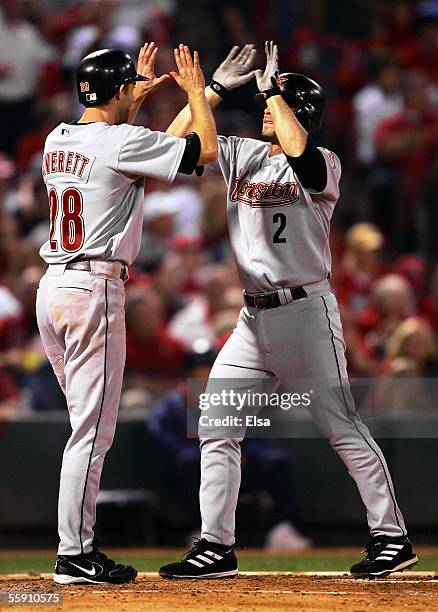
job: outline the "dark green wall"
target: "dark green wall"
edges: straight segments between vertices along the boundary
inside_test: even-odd
[[[0,531],[21,528],[56,528],[57,490],[62,451],[69,434],[69,426],[63,414],[51,413],[48,421],[44,415],[30,416],[23,420],[1,422],[0,428]],[[425,418],[386,419],[377,424],[377,431],[384,432],[385,437],[378,440],[387,458],[396,486],[398,498],[411,530],[416,528],[438,530],[438,415]],[[365,513],[355,486],[340,460],[332,450],[327,441],[318,437],[312,423],[302,419],[296,428],[297,438],[280,440],[275,443],[290,448],[294,458],[299,503],[303,525],[333,525],[358,528],[365,525]],[[114,444],[107,457],[102,478],[102,489],[135,488],[157,489],[154,459],[144,417],[131,419],[124,417],[119,420]]]

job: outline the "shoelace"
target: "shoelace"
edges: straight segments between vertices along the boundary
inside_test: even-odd
[[[371,559],[379,554],[381,550],[385,547],[389,540],[389,539],[381,537],[383,538],[370,538],[365,547],[362,553],[367,553],[366,559]]]
[[[188,558],[192,553],[195,553],[199,551],[202,542],[206,542],[205,538],[195,538],[194,541],[192,548],[182,555],[182,559],[184,560]],[[229,551],[234,550],[242,550],[243,546],[235,543],[229,547]]]
[[[93,547],[94,559],[98,562],[107,563],[111,563],[114,568],[118,564],[114,561],[110,560],[107,556],[107,555],[102,552],[95,546]]]

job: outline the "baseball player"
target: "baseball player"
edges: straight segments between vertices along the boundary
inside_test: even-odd
[[[60,541],[54,579],[58,583],[121,583],[133,580],[137,574],[136,569],[115,562],[99,551],[93,533],[99,484],[105,454],[112,444],[116,423],[125,359],[124,281],[127,277],[127,269],[138,253],[142,231],[144,183],[146,176],[172,182],[177,172],[192,173],[198,163],[209,163],[217,159],[217,136],[211,111],[205,97],[205,83],[196,50],[193,59],[187,46],[175,50],[178,70],[170,74],[185,92],[194,118],[191,133],[182,138],[132,125],[144,99],[170,76],[155,77],[154,70],[157,47],[152,43],[143,46],[140,52],[137,71],[131,57],[122,51],[106,49],[87,55],[78,66],[76,77],[79,100],[86,107],[82,118],[70,124],[62,123],[48,135],[45,145],[42,170],[50,204],[50,234],[40,253],[49,266],[40,283],[37,300],[37,319],[44,347],[67,401],[72,432],[64,451],[60,482],[58,520]]]
[[[339,193],[341,166],[336,154],[314,144],[311,134],[319,130],[323,120],[325,97],[321,86],[305,76],[293,73],[277,74],[277,46],[266,42],[266,70],[250,71],[255,51],[249,44],[240,51],[236,46],[214,74],[206,95],[213,108],[231,90],[255,76],[260,94],[266,103],[260,140],[218,136],[219,158],[205,170],[222,175],[228,187],[228,221],[233,253],[244,290],[245,307],[241,311],[235,330],[219,354],[212,369],[206,392],[247,390],[256,378],[275,387],[279,380],[290,393],[295,392],[297,379],[307,379],[321,391],[308,408],[315,422],[342,460],[355,481],[366,509],[371,538],[366,548],[366,558],[353,566],[350,572],[356,576],[385,576],[392,572],[413,566],[418,559],[408,538],[402,514],[397,504],[391,479],[383,454],[356,412],[348,382],[343,335],[337,303],[329,284],[330,269],[329,224]],[[199,428],[201,455],[200,505],[202,518],[201,538],[180,562],[161,567],[160,576],[167,578],[188,578],[229,577],[238,574],[235,552],[235,515],[240,479],[240,443],[245,433],[245,426],[237,424],[224,431],[208,424]],[[190,130],[190,110],[186,107],[170,127],[172,133],[182,136]]]

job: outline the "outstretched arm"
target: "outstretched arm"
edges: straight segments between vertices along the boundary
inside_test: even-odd
[[[174,119],[167,129],[166,133],[174,136],[183,137],[194,130],[193,129],[191,109],[189,104],[187,104]],[[219,104],[222,99],[222,97],[216,93],[209,86],[205,88],[205,97],[210,108],[213,109]]]
[[[255,58],[256,50],[252,44],[247,44],[240,51],[238,46],[233,47],[224,61],[222,62],[213,75],[212,82],[205,90],[205,95],[211,109],[215,108],[229,91],[246,83],[253,77],[254,71],[250,70]],[[189,105],[186,105],[176,117],[167,130],[168,134],[183,137],[192,131],[192,119]]]
[[[128,123],[133,125],[139,110],[145,98],[152,93],[156,91],[161,84],[170,77],[167,73],[158,78],[154,72],[155,63],[158,51],[158,47],[156,47],[154,42],[150,43],[145,43],[140,49],[137,66],[137,70],[138,74],[148,77],[148,81],[137,81],[134,88],[134,99],[129,114]]]
[[[269,110],[278,140],[285,154],[291,157],[299,157],[305,150],[308,138],[308,133],[302,125],[298,121],[294,113],[280,95],[276,95],[268,98],[266,102]]]
[[[278,49],[276,44],[272,41],[265,42],[266,62],[266,66],[264,70],[257,70],[255,74],[259,91],[264,94],[267,106],[269,110],[278,140],[285,154],[291,157],[299,157],[304,151],[306,147],[308,136],[307,132],[297,119],[293,111],[284,100],[277,84],[276,79],[278,72]]]
[[[177,72],[172,70],[171,75],[180,87],[187,94],[190,113],[192,119],[191,132],[194,132],[199,137],[200,143],[200,153],[198,161],[198,165],[211,163],[217,159],[218,151],[216,127],[211,110],[205,95],[205,80],[199,62],[199,56],[197,51],[194,51],[193,60],[187,45],[180,45],[179,48],[174,50]]]
[[[278,49],[274,42],[265,42],[266,60],[266,66],[264,71],[260,70],[256,71],[257,86],[265,99],[268,110],[271,116],[277,138],[283,152],[286,156],[290,165],[303,186],[316,192],[322,192],[327,184],[327,172],[326,163],[322,153],[309,138],[308,132],[297,119],[293,110],[282,97],[280,86],[277,80],[278,74]]]

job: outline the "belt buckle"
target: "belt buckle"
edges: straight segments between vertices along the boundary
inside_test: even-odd
[[[254,305],[256,309],[263,309],[264,300],[264,296],[262,295],[257,294],[253,296],[254,301]]]

